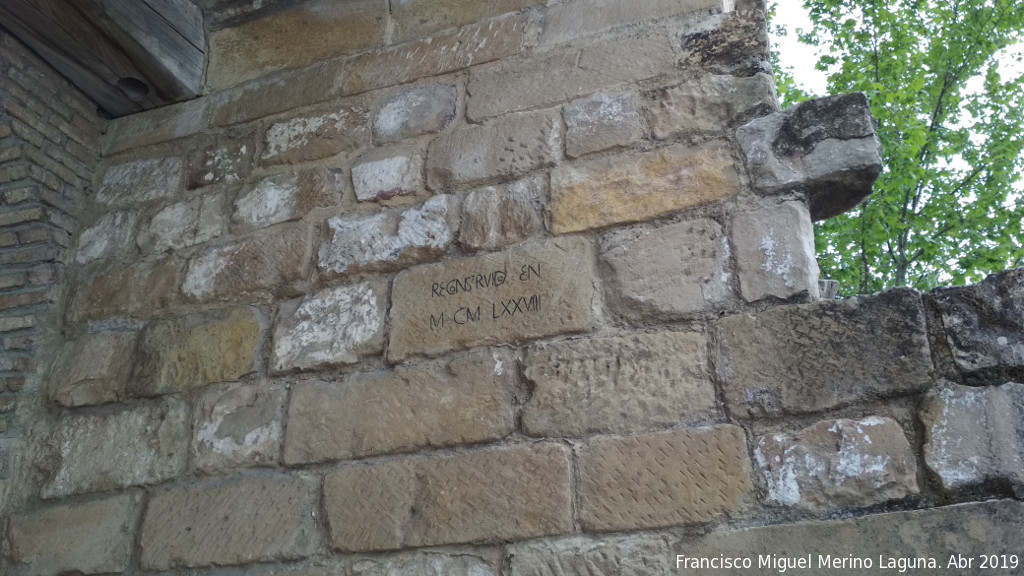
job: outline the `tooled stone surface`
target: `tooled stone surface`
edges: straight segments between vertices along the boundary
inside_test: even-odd
[[[170,197],[177,193],[182,173],[182,160],[177,157],[161,157],[128,162],[111,166],[105,174],[96,197],[99,202],[115,206],[122,206]]]
[[[383,101],[378,107],[373,117],[372,125],[375,136],[380,143],[396,142],[423,134],[441,132],[456,116],[457,91],[454,86],[434,84],[413,88],[396,94]]]
[[[197,400],[193,415],[192,442],[193,466],[204,471],[222,471],[235,467],[277,464],[282,438],[283,414],[287,391],[283,384],[260,381],[252,384],[233,384],[208,390]]]
[[[773,78],[763,73],[748,77],[708,74],[674,87],[661,89],[652,94],[651,111],[651,123],[654,135],[657,139],[667,139],[681,133],[703,133],[716,134],[725,132],[733,123],[752,116],[772,113],[778,110],[777,98]]]
[[[232,219],[242,231],[246,231],[301,218],[315,208],[335,206],[340,204],[345,185],[339,172],[331,170],[307,170],[299,172],[287,172],[263,178],[243,188],[234,202]]]
[[[471,249],[494,249],[516,243],[544,229],[544,210],[546,191],[546,181],[541,175],[496,186],[490,186],[474,190],[468,194],[462,204],[462,220],[459,232],[459,242],[463,247]]]
[[[77,406],[99,404],[121,400],[125,395],[125,387],[134,362],[134,355],[138,332],[108,332],[88,334],[64,344],[50,373],[48,390],[50,399],[63,406]]]
[[[399,575],[418,576],[497,576],[499,572],[500,558],[495,554],[486,554],[474,549],[474,551],[445,553],[437,552],[414,552],[384,557],[375,557],[355,559],[352,563],[351,572],[352,576],[395,576]]]
[[[706,418],[716,413],[715,393],[707,372],[705,336],[697,333],[661,333],[609,338],[595,338],[536,345],[530,348],[525,360],[525,375],[534,386],[533,393],[523,411],[523,428],[527,434],[537,436],[581,436],[595,432],[626,433],[642,432]]]
[[[818,276],[819,272],[814,250],[814,230],[806,208],[802,202],[786,202],[779,206],[738,213],[733,217],[732,238],[736,258],[741,294],[746,301],[752,302],[769,297],[786,298],[805,293],[814,299],[819,296]]]
[[[265,133],[264,149],[261,161],[263,165],[287,164],[323,159],[337,154],[351,152],[363,145],[368,144],[370,139],[367,109],[355,106],[350,107],[337,107],[296,117],[289,120],[275,123]]]
[[[566,124],[566,153],[569,158],[576,158],[586,154],[623,146],[627,146],[639,140],[643,135],[641,122],[634,95],[630,93],[622,94],[600,94],[567,104],[562,109],[563,118]]]

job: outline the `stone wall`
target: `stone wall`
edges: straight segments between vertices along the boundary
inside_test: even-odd
[[[948,566],[949,556],[1020,553],[1024,391],[1020,383],[1024,300],[1020,270],[975,286],[921,294],[905,289],[840,302],[819,299],[811,222],[849,208],[867,193],[880,168],[877,137],[863,95],[837,96],[780,113],[770,75],[763,9],[750,2],[583,0],[560,2],[273,2],[263,6],[213,0],[208,94],[199,100],[110,122],[71,269],[61,348],[48,365],[46,427],[38,427],[21,481],[32,493],[6,517],[4,559],[11,574],[432,574],[475,575],[692,573],[685,560],[741,554],[770,574],[808,554],[846,560],[928,556],[942,563],[928,573],[973,573]]]

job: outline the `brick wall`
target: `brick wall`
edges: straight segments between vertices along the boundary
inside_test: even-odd
[[[198,100],[110,122],[73,255],[62,345],[42,390],[53,421],[34,439],[32,493],[7,519],[5,558],[14,574],[167,572],[262,574],[667,574],[681,557],[830,555],[839,558],[905,554],[942,558],[941,574],[949,554],[1012,554],[1024,534],[1020,384],[1024,300],[1019,270],[991,278],[982,285],[922,295],[906,289],[841,302],[820,300],[810,221],[862,198],[880,169],[878,145],[864,96],[834,97],[778,112],[768,61],[764,14],[754,3],[694,1],[393,2],[275,3],[209,2],[208,12],[222,15],[211,38],[210,93]]]

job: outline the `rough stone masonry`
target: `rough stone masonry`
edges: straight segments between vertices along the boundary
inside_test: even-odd
[[[861,574],[910,567],[927,574],[1010,574],[1019,569],[1024,538],[1024,273],[1010,270],[978,285],[920,293],[904,289],[844,300],[821,299],[811,222],[842,213],[867,197],[881,168],[879,145],[865,95],[838,95],[780,112],[772,82],[764,4],[756,0],[501,0],[301,1],[248,3],[201,0],[210,33],[204,97],[100,124],[80,179],[50,183],[78,200],[60,201],[45,184],[60,143],[71,151],[89,125],[73,129],[83,106],[30,113],[17,88],[57,77],[5,37],[0,64],[11,104],[0,115],[0,150],[40,150],[0,156],[0,460],[0,567],[9,575],[130,574],[448,575],[467,576],[703,574],[685,559],[748,558],[759,568],[714,572],[769,575],[788,562],[815,562],[796,573]],[[31,252],[35,224],[75,232],[54,237],[61,254]],[[41,207],[81,215],[76,227]],[[31,296],[50,283],[59,287],[39,302]],[[60,262],[45,279],[35,267]],[[23,185],[33,173],[44,187]]]

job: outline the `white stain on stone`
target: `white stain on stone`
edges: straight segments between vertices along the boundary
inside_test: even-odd
[[[224,270],[231,258],[238,250],[238,246],[230,246],[209,251],[191,261],[182,288],[184,293],[194,298],[204,298],[214,293],[217,276]]]
[[[375,131],[379,134],[389,138],[398,133],[409,121],[414,108],[427,104],[427,99],[419,93],[411,92],[402,98],[398,98],[383,105],[379,111],[374,124]]]
[[[265,178],[260,181],[248,192],[239,197],[235,202],[234,217],[235,221],[258,227],[266,226],[276,223],[287,221],[293,217],[297,203],[296,197],[299,186],[299,176],[294,173],[288,173]]]
[[[137,220],[137,215],[129,212],[116,211],[108,213],[101,218],[94,226],[81,233],[75,261],[79,264],[84,264],[98,259],[105,258],[125,250],[130,244]]]
[[[500,358],[497,352],[493,352],[492,356],[495,362],[495,365],[493,370],[493,374],[498,376],[502,375],[504,371],[503,367],[503,363]]]
[[[784,464],[778,454],[774,459],[778,465],[776,474],[770,473],[771,468],[761,449],[764,441],[754,452],[755,460],[759,467],[764,473],[768,491],[767,500],[782,505],[794,505],[800,501],[800,488],[795,467],[796,463],[794,459],[787,457]]]
[[[776,238],[774,230],[769,230],[768,234],[761,239],[760,247],[764,255],[764,260],[762,266],[765,271],[778,276],[783,279],[786,286],[793,286],[790,276],[790,271],[793,266],[793,255],[789,252],[780,249],[780,244]]]
[[[370,201],[389,198],[395,196],[413,194],[418,191],[422,184],[423,157],[419,155],[413,156],[397,156],[368,161],[357,164],[352,168],[353,185],[357,199],[361,201]]]

